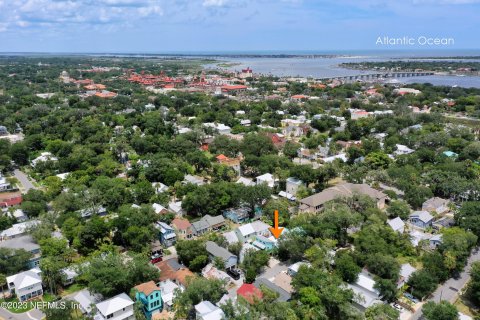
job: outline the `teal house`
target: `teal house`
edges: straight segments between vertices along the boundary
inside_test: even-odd
[[[145,316],[148,320],[152,319],[152,315],[156,314],[161,312],[163,308],[163,302],[161,294],[161,289],[152,281],[148,281],[150,282],[143,283],[134,287],[135,293],[135,297],[136,301],[140,301],[143,305],[143,311]]]
[[[261,235],[257,235],[255,240],[252,244],[256,247],[262,250],[266,250],[269,251],[273,249],[276,245],[276,242],[273,240],[265,237]]]

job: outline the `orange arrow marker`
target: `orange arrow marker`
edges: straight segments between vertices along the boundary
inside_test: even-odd
[[[269,229],[270,231],[276,239],[278,239],[283,231],[284,228],[282,227],[279,228],[278,225],[278,214],[279,216],[278,210],[275,210],[274,213],[274,227],[270,227]]]

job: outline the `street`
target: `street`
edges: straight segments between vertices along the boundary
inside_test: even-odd
[[[36,189],[36,188],[29,179],[27,175],[21,171],[15,168],[14,173],[15,178],[17,178],[21,185],[22,186],[19,186],[23,194],[27,192],[31,189]]]
[[[0,308],[0,320],[40,320],[44,318],[44,313],[37,309],[33,309],[28,312],[24,313],[20,313],[18,314],[12,313],[4,309]]]
[[[475,262],[480,261],[480,250],[476,251],[469,257],[468,262],[464,270],[460,275],[458,279],[451,278],[448,280],[434,292],[431,298],[424,302],[433,301],[437,303],[443,300],[453,303],[457,300],[459,294],[464,287],[470,279],[470,272],[472,263]],[[416,320],[421,319],[422,313],[422,306],[412,315],[411,320]]]

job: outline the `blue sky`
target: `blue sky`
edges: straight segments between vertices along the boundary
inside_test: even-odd
[[[455,44],[447,49],[479,49],[480,11],[480,0],[250,0],[46,0],[0,0],[0,52],[180,52],[277,50],[282,51],[309,50],[342,50],[403,49],[388,47],[379,47],[375,43],[378,37],[424,36],[429,37],[454,38]]]

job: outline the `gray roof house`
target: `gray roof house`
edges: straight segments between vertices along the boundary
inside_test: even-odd
[[[213,262],[214,257],[220,258],[224,261],[226,269],[231,268],[237,265],[238,257],[231,253],[226,249],[217,245],[216,243],[211,241],[207,241],[206,244],[206,249],[209,254],[210,258]]]
[[[432,225],[433,221],[433,217],[429,212],[425,211],[414,211],[409,217],[409,221],[414,225],[421,228],[426,228]]]
[[[32,236],[28,235],[18,237],[9,239],[4,241],[0,241],[0,248],[6,248],[15,250],[22,249],[33,254],[32,258],[29,260],[28,265],[31,269],[39,265],[40,257],[41,259],[40,246],[34,242]]]
[[[342,183],[333,187],[328,188],[319,193],[313,195],[300,200],[300,212],[309,212],[313,213],[321,211],[326,203],[337,198],[347,197],[351,197],[356,194],[365,195],[373,199],[376,203],[378,208],[382,209],[385,205],[385,202],[389,199],[387,195],[365,184]]]
[[[403,233],[404,232],[405,224],[401,218],[399,217],[395,217],[397,218],[392,219],[387,222],[390,227],[395,231],[401,233]]]
[[[449,208],[450,200],[444,199],[438,197],[434,197],[425,201],[422,205],[422,210],[430,212],[434,211],[439,214],[443,213],[449,210]]]
[[[260,289],[263,286],[279,294],[278,295],[277,301],[280,302],[286,302],[290,300],[291,298],[291,294],[287,291],[269,280],[270,279],[262,278],[257,278],[254,283],[254,286]]]

